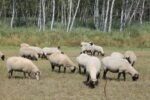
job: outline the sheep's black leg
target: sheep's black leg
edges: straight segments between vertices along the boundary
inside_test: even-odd
[[[108,71],[107,68],[105,71],[104,69],[103,75],[103,79],[106,79],[106,75]]]
[[[57,66],[59,67],[59,72],[58,70],[59,74],[61,70],[61,66]]]
[[[118,81],[120,79],[121,73],[119,71],[118,76]]]
[[[64,74],[66,71],[66,67],[64,67]]]
[[[79,72],[81,75],[81,66],[79,65],[78,64],[79,68]]]
[[[24,73],[24,78],[26,78],[26,72],[22,72]]]
[[[100,73],[98,73],[96,77],[98,79],[100,77]]]
[[[90,77],[88,73],[86,83],[88,85]]]
[[[55,66],[52,64],[51,65],[52,71],[54,71]]]
[[[28,73],[28,76],[31,77],[31,73]]]
[[[8,72],[9,74],[8,78],[11,78],[13,74],[13,70],[12,70]]]
[[[84,68],[84,74],[86,74],[86,68]]]
[[[126,79],[126,74],[127,73],[123,72],[124,82]]]

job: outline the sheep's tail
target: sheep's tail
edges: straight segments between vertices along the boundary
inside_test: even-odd
[[[108,100],[107,97],[106,86],[107,88],[107,78],[105,81],[104,89],[104,93],[106,100]]]

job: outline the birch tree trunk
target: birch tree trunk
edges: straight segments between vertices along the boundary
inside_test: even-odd
[[[77,12],[80,4],[80,0],[78,0],[77,6],[75,12],[75,13],[72,20],[69,31],[71,31],[74,23],[74,21],[76,17]]]
[[[113,11],[114,5],[115,0],[113,0],[111,6],[110,12],[110,16],[109,25],[108,32],[111,32],[112,22]]]
[[[55,0],[52,1],[53,3],[52,2],[53,6],[53,11],[51,24],[51,29],[52,31],[54,22],[55,14]]]
[[[41,31],[42,27],[42,21],[41,18],[42,20],[41,15],[41,10],[42,6],[41,8],[42,4],[42,0],[40,0],[39,3],[39,12],[38,21],[39,31]]]
[[[63,25],[64,21],[64,2],[62,0],[61,7],[61,22]]]
[[[107,0],[107,7],[105,19],[104,24],[104,32],[108,31],[107,30],[107,25],[108,19],[109,7],[110,0]]]
[[[101,17],[101,21],[100,26],[101,30],[104,30],[104,26],[105,16],[105,8],[106,0],[103,0],[102,11]]]
[[[145,5],[145,0],[143,0],[141,11],[140,16],[140,24],[143,24],[143,17]]]
[[[15,13],[15,0],[13,0],[13,5],[12,12],[12,16],[11,20],[10,27],[13,28],[13,25]]]
[[[42,31],[45,31],[45,0],[42,0],[42,19],[43,17],[42,26]]]
[[[72,0],[68,0],[69,12],[68,19],[67,32],[69,32],[70,22],[71,24],[71,19],[72,7]]]
[[[124,27],[122,26],[124,26],[123,22],[125,17],[124,14],[125,16],[125,1],[123,0],[122,1],[121,13],[120,26],[120,31],[122,31]]]
[[[95,0],[94,13],[94,21],[95,27],[98,31],[99,29],[99,0]]]

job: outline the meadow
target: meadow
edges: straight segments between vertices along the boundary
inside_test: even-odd
[[[138,81],[133,82],[130,75],[127,75],[127,79],[125,82],[121,80],[122,81],[117,81],[116,78],[117,78],[117,74],[109,73],[108,71],[107,77],[108,77],[106,89],[107,97],[106,99],[104,92],[104,88],[106,81],[102,79],[103,69],[101,71],[101,76],[99,80],[99,84],[96,88],[92,89],[88,87],[83,83],[86,79],[86,75],[81,75],[78,73],[78,69],[75,73],[70,73],[70,71],[68,68],[66,73],[57,73],[58,69],[56,67],[54,72],[51,71],[50,63],[46,60],[41,59],[33,62],[38,66],[41,71],[41,79],[38,81],[34,79],[24,78],[23,77],[23,73],[19,73],[19,72],[14,73],[14,77],[12,79],[8,79],[8,75],[7,70],[5,65],[5,61],[0,61],[0,100],[148,100],[150,97],[149,92],[150,94],[150,59],[150,49],[148,48],[140,48],[118,47],[104,47],[104,50],[106,54],[106,56],[111,54],[114,51],[118,51],[123,53],[125,51],[130,49],[131,50],[135,51],[136,54],[138,59],[136,63],[135,64],[135,68],[138,70],[140,77]],[[18,56],[19,48],[20,47],[14,46],[0,46],[0,51],[4,52],[5,53],[7,58],[11,56]],[[79,55],[80,51],[80,47],[62,47],[61,49],[75,62],[76,57]],[[97,56],[101,59],[103,57],[99,56]]]

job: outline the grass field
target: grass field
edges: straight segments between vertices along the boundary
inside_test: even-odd
[[[57,67],[55,72],[51,72],[51,68],[49,62],[46,60],[41,60],[37,61],[34,61],[34,63],[38,66],[42,73],[41,78],[42,79],[38,81],[34,79],[22,78],[20,78],[23,77],[23,73],[14,73],[14,76],[22,76],[19,78],[15,78],[9,79],[7,77],[7,71],[5,65],[5,61],[0,61],[0,100],[106,100],[105,96],[104,95],[104,86],[106,81],[101,78],[99,79],[99,84],[95,89],[91,89],[82,82],[86,80],[86,76],[82,75],[80,75],[77,70],[74,74],[70,73],[70,70],[67,70],[67,73],[57,73]],[[139,71],[140,77],[138,81],[134,82],[132,81],[130,76],[128,75],[127,74],[127,79],[124,83],[124,81],[118,81],[114,79],[117,78],[117,74],[112,74],[108,72],[107,77],[113,78],[111,79],[113,80],[108,80],[106,89],[107,95],[107,100],[149,100],[150,96],[149,94],[150,92],[150,60],[150,49],[148,48],[122,48],[108,47],[104,47],[107,56],[108,55],[114,51],[118,51],[123,52],[129,49],[134,50],[138,57],[138,59],[136,63],[135,64],[135,68]],[[62,51],[63,51],[71,57],[71,59],[75,62],[76,57],[79,55],[80,49],[79,47],[62,47]],[[18,47],[2,46],[4,47],[0,47],[0,50],[5,53],[7,57],[18,55],[19,47]],[[103,69],[101,72],[101,77],[103,76],[102,75]],[[102,58],[101,56],[100,59]]]

